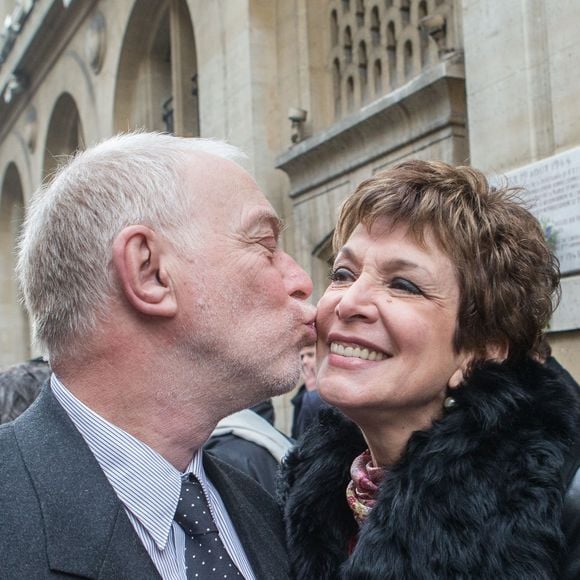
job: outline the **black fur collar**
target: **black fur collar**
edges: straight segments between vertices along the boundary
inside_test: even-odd
[[[550,371],[529,360],[518,367],[490,363],[475,371],[468,382],[454,394],[459,405],[427,431],[417,432],[410,438],[405,455],[381,485],[378,503],[360,533],[354,552],[348,556],[348,541],[358,532],[344,496],[352,460],[366,448],[359,429],[336,410],[324,411],[317,426],[308,431],[288,457],[283,468],[282,487],[290,554],[297,579],[347,579],[536,579],[557,578],[564,545],[561,523],[564,483],[561,476],[566,456],[574,443],[578,420],[577,395]]]

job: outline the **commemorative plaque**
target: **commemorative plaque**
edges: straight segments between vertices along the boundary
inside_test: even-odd
[[[505,175],[510,186],[523,187],[524,191],[520,195],[530,210],[541,222],[548,240],[554,249],[559,260],[562,275],[580,272],[580,147],[579,147],[509,172]],[[497,183],[502,178],[491,180]]]

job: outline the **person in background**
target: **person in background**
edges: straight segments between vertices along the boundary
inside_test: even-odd
[[[291,440],[273,426],[267,418],[274,411],[270,400],[268,406],[265,402],[250,409],[241,410],[221,420],[205,445],[204,449],[223,461],[239,469],[254,479],[272,495],[276,495],[279,466],[292,444]]]
[[[273,498],[250,478],[201,450],[220,418],[290,390],[299,378],[299,349],[315,340],[314,308],[306,303],[313,287],[306,273],[278,245],[281,221],[251,176],[237,164],[241,152],[226,143],[151,133],[118,135],[73,157],[31,200],[20,244],[17,271],[37,341],[46,349],[53,373],[34,403],[15,420],[0,427],[0,530],[1,576],[9,578],[189,579],[206,578],[287,579],[288,569],[281,515]]]
[[[316,345],[310,345],[303,348],[300,353],[300,358],[302,373],[303,383],[291,401],[294,407],[293,418],[291,433],[292,438],[296,440],[305,432],[308,427],[317,416],[319,411],[325,404],[321,399],[316,388]]]
[[[51,373],[50,367],[45,359],[38,357],[25,362],[14,365],[0,372],[0,425],[15,419],[27,409],[37,397],[42,385],[47,381]]]
[[[490,187],[483,174],[473,168],[417,160],[406,161],[361,183],[341,208],[333,242],[336,254],[329,287],[318,304],[317,327],[318,390],[322,398],[337,409],[327,409],[285,459],[281,496],[284,501],[291,570],[296,578],[389,580],[449,579],[570,580],[580,578],[580,416],[578,388],[544,363],[543,336],[559,292],[559,265],[546,243],[541,226],[509,189]]]

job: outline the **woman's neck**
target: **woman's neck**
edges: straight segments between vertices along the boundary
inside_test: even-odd
[[[374,417],[367,421],[361,421],[354,419],[359,426],[364,436],[371,454],[374,467],[384,467],[388,469],[398,461],[404,453],[408,440],[414,432],[430,428],[433,423],[440,416],[435,414],[422,414],[418,416],[405,416],[401,414],[394,418],[382,417],[378,419]]]

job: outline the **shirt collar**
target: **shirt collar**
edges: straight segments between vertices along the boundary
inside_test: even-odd
[[[164,549],[168,541],[181,490],[181,480],[187,473],[192,472],[205,484],[206,479],[203,467],[201,450],[197,451],[186,471],[182,474],[158,453],[147,445],[108,421],[88,407],[73,395],[53,373],[51,380],[51,387],[55,396],[80,432],[125,508],[136,517],[151,536],[160,550]]]

